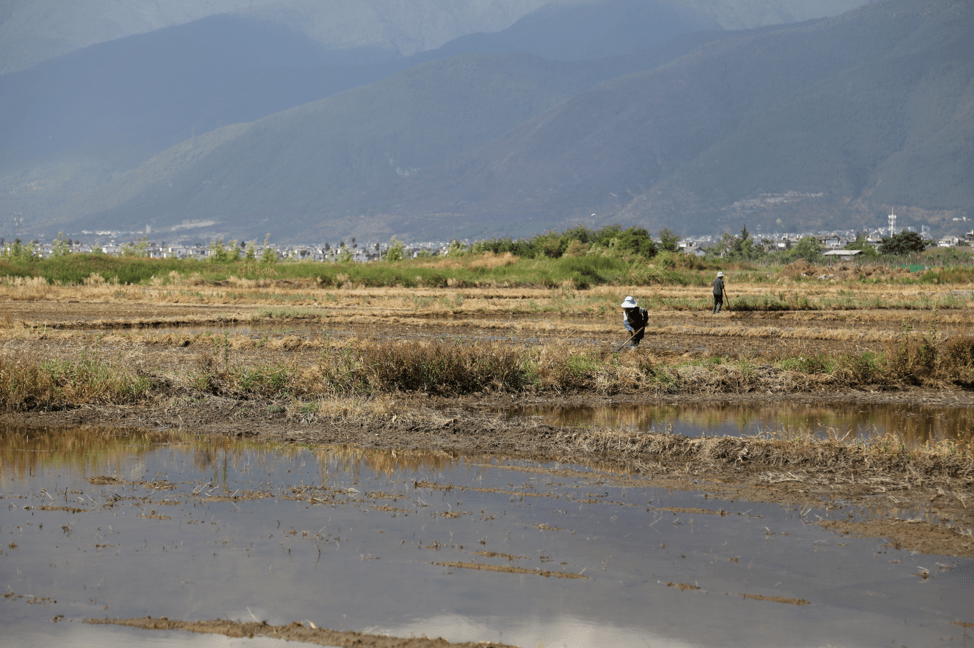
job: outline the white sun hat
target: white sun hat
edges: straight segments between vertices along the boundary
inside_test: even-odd
[[[724,273],[721,271],[720,270],[717,274],[718,279],[719,278],[724,276]]]
[[[637,302],[631,295],[626,297],[623,303],[621,304],[621,308],[627,309],[629,308],[633,308],[637,307]]]

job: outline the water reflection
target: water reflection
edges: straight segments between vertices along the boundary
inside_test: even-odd
[[[170,442],[174,439],[173,435],[164,432],[140,431],[104,428],[69,428],[5,427],[0,434],[0,479],[28,477],[34,475],[39,468],[71,468],[84,471],[89,469],[122,473],[132,468],[131,459],[154,449],[157,444]]]
[[[810,432],[821,437],[842,437],[867,441],[890,435],[911,448],[944,441],[966,443],[971,440],[974,429],[974,409],[901,404],[839,404],[827,406],[779,404],[771,407],[734,404],[620,404],[602,407],[531,406],[513,409],[506,414],[510,418],[541,416],[558,426],[625,428],[640,431],[670,432],[687,436],[730,436],[761,435],[786,437],[795,432]]]
[[[390,476],[396,473],[451,470],[458,461],[451,453],[413,450],[367,449],[345,446],[317,446],[309,447],[293,444],[278,444],[212,435],[199,435],[169,430],[147,431],[133,431],[129,428],[69,428],[8,426],[0,429],[0,479],[30,478],[41,468],[69,468],[92,474],[141,475],[144,471],[139,459],[144,454],[156,451],[162,446],[182,445],[191,454],[193,466],[208,474],[213,482],[224,483],[229,471],[270,458],[305,456],[315,457],[325,476],[335,473],[347,473],[357,480],[364,471]]]
[[[262,620],[278,625],[308,620],[320,627],[388,634],[442,636],[452,641],[497,641],[522,646],[794,646],[962,643],[966,629],[954,621],[974,622],[974,562],[894,550],[881,540],[840,537],[815,522],[846,519],[860,513],[835,503],[827,510],[794,509],[771,504],[714,500],[696,492],[674,492],[648,481],[618,480],[599,470],[423,452],[263,445],[247,440],[160,431],[129,433],[115,429],[0,429],[0,586],[11,595],[0,600],[1,644],[23,646],[124,644],[135,646],[171,645],[151,633],[69,623],[91,617]],[[179,636],[179,645],[214,645],[212,637]]]

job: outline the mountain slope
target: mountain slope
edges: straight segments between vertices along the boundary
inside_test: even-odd
[[[321,214],[342,218],[375,211],[374,200],[419,169],[438,166],[456,156],[483,145],[596,82],[638,69],[650,68],[692,49],[699,42],[721,37],[716,33],[687,37],[663,47],[620,58],[590,63],[554,62],[523,54],[465,55],[418,65],[379,82],[253,122],[223,129],[177,146],[91,197],[72,206],[66,217],[93,214],[73,226],[85,229],[115,228],[133,218],[158,230],[186,219],[217,219],[225,230],[245,230],[248,237],[264,235],[266,214],[288,214],[288,231],[281,231],[284,222],[272,222],[275,238],[299,237],[327,225]],[[374,219],[352,227],[389,229]]]
[[[254,122],[217,131],[166,152],[66,213],[87,230],[148,222],[155,232],[188,219],[221,221],[214,231],[253,239],[270,230],[279,241],[396,235],[414,237],[518,235],[583,222],[597,225],[615,221],[688,233],[740,228],[793,231],[814,228],[873,226],[891,205],[904,217],[936,225],[970,210],[974,200],[971,172],[973,59],[970,48],[972,7],[956,0],[893,0],[867,6],[834,19],[790,27],[702,38],[710,42],[693,49],[685,37],[681,47],[590,63],[555,63],[527,55],[463,56],[419,65],[376,83]]]
[[[424,167],[434,165],[487,142],[592,83],[599,66],[548,62],[536,57],[515,54],[498,56],[466,55],[420,65],[373,84],[252,122],[219,130],[171,149],[75,208],[83,212],[101,212],[96,219],[85,219],[86,226],[104,228],[134,215],[158,229],[176,218],[233,218],[235,227],[246,227],[248,218],[263,212],[319,213],[322,205],[346,206]]]
[[[974,208],[974,167],[970,163],[974,141],[974,55],[970,43],[974,12],[969,2],[931,1],[885,3],[804,32],[796,59],[817,46],[828,48],[832,35],[841,35],[849,50],[833,47],[834,52],[858,63],[783,97],[757,119],[749,120],[655,190],[659,194],[684,197],[668,211],[648,193],[625,214],[634,218],[652,213],[664,216],[691,211],[733,229],[747,221],[775,230],[779,219],[799,220],[807,227],[834,227],[843,222],[859,228],[881,226],[890,206],[911,219],[901,219],[901,224],[943,226],[951,216],[967,214]],[[763,194],[784,194],[788,192],[823,194],[816,200],[742,210],[733,204],[756,199]]]
[[[317,45],[333,50],[369,48],[394,52],[397,57],[435,48],[461,35],[477,31],[494,31],[506,28],[520,17],[553,0],[462,0],[445,3],[435,0],[329,0],[198,0],[194,2],[177,2],[173,0],[86,0],[82,2],[65,2],[61,0],[0,0],[0,74],[21,70],[81,48],[223,14],[232,14],[285,27],[289,31],[302,34]]]
[[[408,59],[375,47],[333,50],[285,25],[232,15],[213,16],[187,24],[97,45],[19,73],[0,75],[0,168],[24,165],[62,155],[100,159],[122,171],[144,161],[150,156],[191,137],[228,124],[250,121],[372,82],[413,65],[465,53],[530,52],[549,58],[573,48],[577,60],[630,52],[683,33],[717,27],[715,23],[690,16],[678,19],[667,5],[636,0],[613,0],[600,4],[598,13],[588,4],[544,11],[498,34],[480,34],[474,39],[459,39],[438,50]],[[595,33],[582,35],[583,26]]]
[[[874,226],[890,206],[936,226],[974,207],[974,175],[970,164],[974,120],[970,120],[974,61],[970,51],[971,4],[946,0],[904,0],[871,6],[823,23],[722,40],[666,68],[605,84],[573,99],[447,168],[412,178],[401,187],[396,217],[416,223],[418,214],[455,211],[470,227],[458,231],[480,234],[487,214],[494,232],[522,226],[526,217],[538,219],[536,228],[570,225],[597,212],[609,220],[692,233],[739,229],[744,224],[789,231],[843,225]]]
[[[284,26],[331,50],[370,48],[406,56],[437,48],[460,35],[503,30],[519,18],[546,5],[596,3],[601,0],[454,0],[447,3],[435,0],[413,0],[407,3],[388,0],[198,0],[191,2],[172,0],[88,0],[79,3],[60,0],[0,0],[0,74],[22,70],[81,48],[223,14],[234,14]],[[708,16],[724,29],[746,29],[836,15],[868,1],[866,0],[680,0],[680,6],[698,16]]]
[[[680,34],[702,31],[720,31],[722,26],[702,9],[693,9],[672,0],[605,0],[601,2],[549,6],[528,14],[503,31],[494,34],[478,33],[462,36],[440,48],[441,54],[525,52],[549,59],[582,61],[621,55],[643,49],[652,44],[664,42]]]
[[[247,122],[378,80],[423,62],[434,61],[470,51],[522,51],[543,40],[554,52],[563,41],[590,53],[634,47],[638,42],[613,36],[636,29],[643,33],[643,46],[662,34],[714,24],[699,20],[667,21],[665,31],[653,30],[654,16],[641,8],[636,21],[624,13],[637,0],[612,0],[599,5],[605,10],[596,16],[584,4],[544,14],[557,17],[561,31],[547,33],[544,21],[513,27],[514,33],[481,34],[478,38],[411,57],[379,62],[390,53],[368,49],[333,51],[281,24],[233,15],[214,16],[183,25],[96,45],[24,71],[0,76],[0,192],[8,196],[8,211],[27,213],[36,224],[38,214],[55,214],[66,201],[76,200],[177,143],[228,124]],[[578,78],[593,82],[652,64],[639,57],[607,65],[599,76],[579,70]],[[551,105],[526,96],[520,100],[537,108]],[[592,34],[579,36],[575,25],[587,25]],[[517,92],[530,92],[523,84]],[[574,83],[573,92],[585,87]],[[506,70],[516,76],[516,68]]]
[[[143,162],[146,157],[192,136],[231,123],[253,120],[345,88],[341,84],[329,87],[326,73],[316,78],[305,69],[301,83],[283,83],[279,76],[328,61],[327,56],[314,42],[297,38],[288,30],[230,16],[216,16],[185,25],[94,46],[25,71],[0,76],[0,166],[19,164],[63,153],[96,157],[121,165]]]

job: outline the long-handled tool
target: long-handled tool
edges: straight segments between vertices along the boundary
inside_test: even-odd
[[[629,339],[626,340],[621,346],[616,349],[613,353],[617,353],[628,344],[629,344],[634,337],[641,331],[646,327],[643,326],[636,330]]]

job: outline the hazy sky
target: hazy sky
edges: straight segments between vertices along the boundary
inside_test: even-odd
[[[0,0],[0,73],[20,70],[77,48],[196,20],[213,14],[239,12],[283,22],[312,36],[316,40],[340,47],[363,45],[394,46],[405,55],[436,48],[460,35],[480,31],[497,31],[508,27],[520,17],[547,4],[607,1],[603,0],[393,0],[177,0],[87,0],[78,3],[61,0]],[[869,0],[671,0],[675,4],[712,16],[726,29],[739,29],[836,15],[865,3]]]
[[[358,45],[400,41],[412,44],[412,51],[437,47],[457,36],[475,31],[494,31],[506,28],[520,17],[553,0],[365,0],[157,0],[86,0],[80,3],[61,0],[0,0],[0,73],[18,70],[81,47],[188,22],[219,13],[244,12],[266,17],[273,15],[280,21],[303,27],[305,31],[321,40],[356,39]]]

